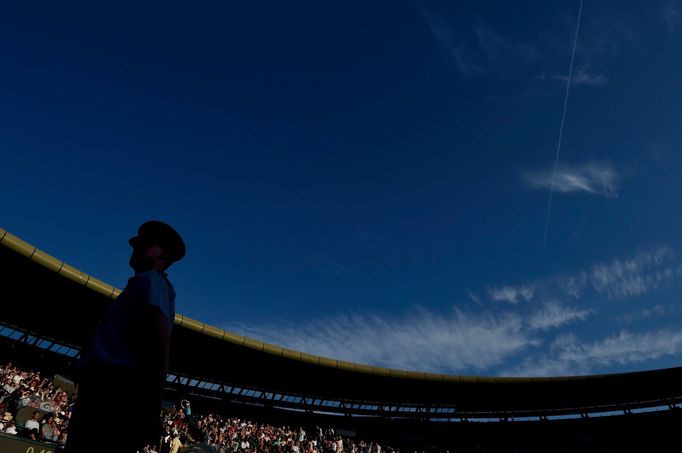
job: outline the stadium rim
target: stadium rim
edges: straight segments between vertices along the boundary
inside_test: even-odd
[[[279,357],[330,368],[372,375],[425,381],[472,383],[527,383],[595,380],[619,376],[629,376],[647,372],[643,371],[620,373],[568,376],[536,377],[498,377],[455,375],[403,370],[391,368],[380,367],[328,358],[286,348],[239,335],[204,323],[181,314],[176,314],[174,324],[216,339]],[[89,289],[115,300],[121,292],[121,290],[78,269],[50,255],[0,227],[0,244],[22,255],[65,278],[80,284]]]

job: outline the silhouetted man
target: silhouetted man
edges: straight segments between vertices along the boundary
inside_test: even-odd
[[[157,221],[150,221],[139,226],[138,235],[128,240],[133,249],[129,263],[135,273],[117,299],[112,302],[78,364],[79,394],[69,429],[67,452],[72,453],[99,451],[134,452],[149,444],[157,445],[160,435],[161,387],[168,371],[169,339],[175,315],[175,291],[165,272],[170,265],[185,257],[185,245],[179,234],[167,224]],[[111,423],[119,427],[115,441],[109,439]]]

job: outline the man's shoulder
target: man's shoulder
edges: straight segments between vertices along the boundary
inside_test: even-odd
[[[167,282],[168,280],[166,276],[162,273],[158,271],[154,270],[150,270],[136,275],[135,277],[138,282],[147,282],[154,283]]]
[[[172,284],[165,274],[155,270],[151,270],[139,274],[135,276],[135,282],[133,286],[133,290],[142,291],[147,291],[153,288],[158,289],[171,290],[171,293],[174,293],[174,288]]]

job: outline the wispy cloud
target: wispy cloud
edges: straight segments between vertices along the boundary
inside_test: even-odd
[[[614,364],[619,364],[623,365],[642,362],[659,358],[665,355],[673,355],[682,351],[682,331],[661,330],[642,333],[634,333],[624,330],[619,333],[591,343],[582,343],[576,340],[560,345],[559,354],[562,359],[579,363],[584,363],[591,367],[595,366],[602,367]]]
[[[473,26],[479,50],[482,50],[488,62],[495,63],[506,59],[509,57],[527,62],[537,59],[538,54],[537,50],[532,46],[526,44],[515,42],[501,35],[482,22],[478,22]]]
[[[406,369],[438,372],[499,374],[534,375],[580,374],[603,370],[611,366],[638,363],[682,352],[682,330],[665,330],[637,333],[626,330],[601,339],[586,341],[574,335],[564,333],[569,326],[592,320],[603,311],[599,305],[609,300],[637,297],[682,277],[682,269],[672,248],[664,246],[645,250],[627,257],[596,263],[574,274],[566,276],[553,276],[517,285],[505,285],[485,289],[486,293],[467,291],[468,298],[476,303],[471,310],[454,309],[444,314],[421,308],[400,315],[374,314],[343,314],[308,320],[301,323],[280,321],[226,326],[230,330],[268,342],[319,355],[362,363]],[[662,314],[664,309],[653,306],[621,318],[622,323]],[[508,303],[486,305],[483,299]]]
[[[476,293],[470,290],[467,290],[467,294],[470,300],[474,302],[480,306],[482,304],[480,296]]]
[[[583,66],[576,71],[572,78],[572,85],[589,85],[593,86],[606,84],[608,82],[608,78],[604,74],[592,73],[589,72],[587,66]]]
[[[638,296],[646,292],[657,288],[661,285],[672,280],[680,274],[680,268],[675,266],[664,266],[664,264],[669,263],[675,255],[671,247],[660,247],[651,251],[641,252],[630,258],[622,260],[616,259],[609,263],[600,263],[593,266],[590,276],[590,282],[597,292],[605,294],[612,299],[619,299]]]
[[[530,301],[533,297],[535,289],[533,286],[528,285],[514,286],[505,285],[503,286],[488,289],[489,298],[493,301],[503,301],[512,304],[516,304],[522,300]]]
[[[576,69],[571,80],[572,85],[579,85],[596,86],[608,84],[608,79],[606,75],[598,73],[592,71],[590,65],[584,64]],[[553,80],[560,81],[564,83],[568,80],[568,76],[563,74],[549,74],[551,75],[542,74],[537,77],[538,80]]]
[[[565,193],[580,192],[601,195],[607,197],[617,197],[617,187],[620,177],[614,167],[607,163],[589,162],[583,165],[575,166],[563,165],[558,168],[555,178],[552,169],[534,172],[524,172],[523,178],[527,186],[533,189],[541,189],[550,190],[553,185],[555,193]]]
[[[580,309],[564,305],[554,300],[543,303],[541,307],[532,314],[528,320],[527,323],[531,329],[543,330],[547,330],[565,325],[577,321],[584,321],[596,311],[592,309]]]
[[[475,59],[467,45],[463,41],[456,38],[451,28],[446,25],[442,20],[422,6],[421,5],[420,9],[424,18],[432,33],[446,49],[449,53],[461,74],[466,77],[483,74],[483,69]]]
[[[556,279],[557,284],[561,291],[567,296],[573,299],[580,299],[582,296],[589,281],[589,278],[587,272],[583,271],[575,275],[561,276]]]
[[[639,45],[640,40],[637,34],[640,28],[637,17],[616,9],[606,7],[600,14],[589,14],[583,17],[588,21],[581,30],[581,35],[577,51],[577,61],[603,61],[606,57],[620,53],[627,48]]]
[[[541,287],[543,291],[542,297],[550,297],[569,298],[574,300],[581,299],[587,293],[603,296],[610,300],[616,300],[637,297],[651,291],[656,290],[682,277],[682,267],[674,250],[670,246],[664,245],[646,249],[622,258],[616,258],[610,261],[594,263],[589,267],[574,274],[556,276],[552,278],[536,282],[535,287]]]
[[[655,306],[641,310],[633,312],[626,313],[615,317],[616,321],[621,323],[628,324],[638,321],[661,316],[669,311],[671,307],[667,307],[662,305],[655,305]]]
[[[541,355],[527,358],[522,365],[504,373],[512,375],[541,376],[563,374],[584,374],[613,365],[628,365],[640,363],[670,355],[676,355],[682,352],[682,331],[662,329],[643,333],[633,333],[624,329],[618,333],[593,342],[586,342],[579,340],[575,334],[568,334],[558,337],[551,346],[549,354]]]
[[[682,13],[679,5],[674,1],[670,0],[670,1],[665,2],[662,12],[662,18],[666,26],[668,31],[672,34],[676,32],[679,27],[682,20]]]
[[[528,62],[537,58],[538,51],[532,46],[514,41],[496,32],[484,23],[477,21],[471,26],[457,29],[449,25],[440,17],[430,11],[422,5],[420,9],[423,17],[431,32],[448,52],[462,76],[469,77],[494,73],[504,67],[519,61]]]
[[[526,331],[521,316],[511,313],[495,315],[488,312],[476,314],[455,310],[444,317],[425,309],[420,309],[406,316],[392,319],[376,315],[368,316],[341,316],[308,322],[303,325],[285,324],[270,325],[232,326],[231,330],[266,341],[314,354],[357,362],[416,370],[426,370],[446,372],[461,372],[465,370],[482,370],[498,365],[508,358],[539,342]]]

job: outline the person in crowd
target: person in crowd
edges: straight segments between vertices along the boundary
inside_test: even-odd
[[[54,418],[52,414],[48,414],[45,419],[40,428],[40,436],[43,440],[52,441],[56,441],[58,434],[58,430],[54,422]],[[57,436],[55,436],[55,431],[57,432]]]
[[[25,407],[31,405],[37,405],[37,401],[38,401],[40,397],[36,392],[32,393],[26,388],[22,388],[18,390],[18,399],[17,401],[18,407]]]
[[[181,402],[181,406],[185,417],[189,418],[192,414],[190,401],[183,399]]]
[[[32,414],[31,418],[26,421],[24,427],[28,432],[32,431],[33,430],[40,430],[40,424],[39,419],[41,414],[40,411],[34,411]]]
[[[161,387],[166,378],[168,367],[170,336],[175,316],[175,291],[166,273],[169,267],[185,256],[185,244],[181,237],[171,226],[159,221],[149,221],[139,227],[138,234],[129,240],[132,251],[129,263],[134,272],[123,292],[112,302],[78,364],[79,396],[70,425],[70,433],[66,451],[70,453],[88,452],[100,441],[99,416],[105,408],[113,419],[127,420],[128,429],[117,451],[131,453],[140,450],[146,445],[157,445],[161,434],[159,415],[161,407]],[[135,401],[135,410],[131,411],[121,401]]]
[[[172,439],[170,446],[170,453],[178,453],[180,448],[184,446],[180,440],[180,436],[177,432],[173,434]]]
[[[68,436],[68,432],[66,429],[62,429],[59,433],[59,435],[57,441],[58,444],[63,446],[64,445],[67,443]]]
[[[12,435],[17,435],[17,434],[16,424],[14,420],[10,421],[7,427],[5,428],[4,433]]]
[[[160,442],[159,451],[161,453],[170,453],[170,445],[172,440],[172,436],[169,425],[164,425],[164,434],[163,434]]]

